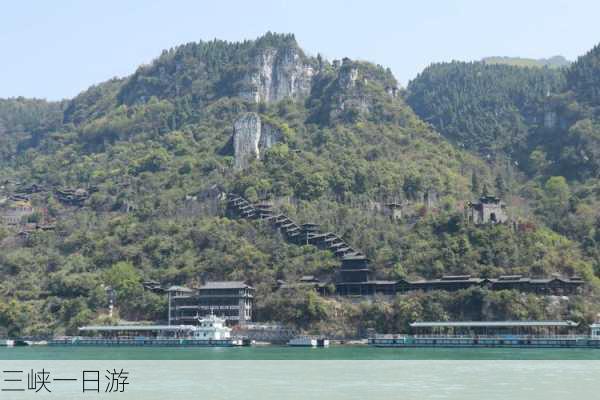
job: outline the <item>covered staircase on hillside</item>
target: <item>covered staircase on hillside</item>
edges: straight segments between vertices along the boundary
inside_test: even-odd
[[[233,194],[228,194],[227,199],[228,205],[228,209],[238,216],[245,219],[267,221],[280,231],[288,242],[299,245],[305,245],[310,244],[330,251],[336,256],[340,258],[347,256],[364,256],[361,252],[356,250],[338,235],[332,232],[320,232],[318,224],[310,223],[306,223],[300,224],[295,221],[286,215],[281,213],[274,213],[271,204],[265,202],[256,204],[251,203],[243,197]]]
[[[395,290],[395,281],[374,281],[369,279],[370,271],[368,265],[369,260],[362,252],[354,248],[338,235],[332,232],[321,232],[317,223],[298,223],[283,213],[275,213],[270,203],[265,202],[253,204],[241,196],[230,193],[227,197],[227,207],[230,212],[242,218],[250,220],[258,220],[270,222],[275,228],[279,230],[288,242],[299,245],[313,245],[331,252],[337,257],[341,259],[341,267],[335,282],[336,293],[340,295],[371,295],[376,293],[387,294],[393,294]]]

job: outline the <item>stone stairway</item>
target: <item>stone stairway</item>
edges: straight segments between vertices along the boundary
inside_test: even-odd
[[[274,213],[271,203],[264,203],[253,204],[244,198],[235,194],[229,193],[227,196],[227,209],[238,217],[250,220],[257,220],[266,221],[270,223],[281,232],[288,242],[299,245],[303,245],[310,244],[330,251],[339,258],[364,256],[361,252],[356,250],[339,236],[332,232],[320,232],[318,224],[310,223],[299,224],[283,213]]]

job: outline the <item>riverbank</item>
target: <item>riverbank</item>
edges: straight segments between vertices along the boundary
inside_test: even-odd
[[[600,360],[600,349],[517,349],[495,348],[462,348],[458,349],[444,348],[377,348],[362,346],[341,346],[335,345],[328,348],[293,348],[282,346],[239,347],[227,348],[165,348],[135,347],[55,347],[43,346],[0,348],[0,360],[111,360],[115,359],[132,360]]]

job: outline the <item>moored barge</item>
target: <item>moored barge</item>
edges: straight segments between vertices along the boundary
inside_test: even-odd
[[[412,348],[425,347],[480,348],[484,347],[539,348],[600,348],[600,324],[591,325],[589,335],[579,335],[572,332],[580,325],[572,321],[496,321],[440,322],[415,322],[409,325],[416,332],[410,335],[392,334],[376,335],[368,340],[369,345],[376,347],[401,347]]]

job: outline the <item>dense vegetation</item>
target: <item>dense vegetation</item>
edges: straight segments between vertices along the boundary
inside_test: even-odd
[[[593,290],[599,267],[596,244],[600,237],[600,224],[596,222],[594,181],[576,186],[570,176],[560,177],[550,162],[551,147],[535,148],[537,164],[524,172],[512,165],[481,158],[452,143],[504,154],[525,154],[538,122],[531,122],[538,110],[576,95],[564,94],[582,63],[575,63],[568,79],[556,71],[489,65],[455,63],[430,67],[410,86],[406,98],[421,118],[409,107],[392,74],[383,67],[356,61],[330,62],[320,57],[308,57],[299,49],[292,35],[268,34],[254,41],[231,43],[220,41],[190,43],[164,52],[158,59],[127,77],[98,84],[68,102],[48,103],[36,100],[10,99],[0,101],[0,184],[7,195],[34,183],[46,189],[31,196],[35,206],[45,208],[56,229],[17,238],[14,231],[0,229],[0,323],[11,335],[74,332],[76,327],[91,320],[106,321],[107,287],[116,289],[118,317],[131,320],[163,319],[166,314],[166,298],[143,290],[140,281],[153,278],[164,284],[195,284],[204,279],[245,279],[257,287],[257,319],[280,320],[310,330],[322,329],[353,336],[368,329],[395,330],[405,328],[408,320],[424,318],[546,318],[562,316],[587,321],[594,319]],[[268,198],[300,221],[317,221],[369,255],[376,278],[435,277],[447,272],[494,276],[504,273],[581,275],[593,285],[587,295],[561,301],[517,294],[475,291],[453,294],[413,294],[388,302],[358,304],[322,297],[300,288],[291,294],[275,291],[279,278],[291,282],[308,273],[331,280],[340,262],[330,254],[310,246],[290,246],[267,226],[225,217],[222,203],[214,197],[215,188],[239,193],[253,201]],[[309,96],[302,100],[255,104],[239,97],[260,53],[270,49],[294,49],[316,71]],[[234,170],[231,140],[234,119],[247,110],[259,113],[262,119],[281,131],[283,139],[242,172]],[[502,226],[474,227],[463,221],[463,204],[487,189],[508,198],[521,227]],[[53,191],[60,188],[87,188],[91,194],[82,207],[60,203]],[[395,222],[377,211],[377,206],[391,200],[405,203],[403,221]],[[597,125],[578,122],[577,140],[591,140]],[[592,166],[585,165],[577,174],[594,174]],[[579,74],[588,76],[586,63]],[[428,206],[425,197],[438,199]]]
[[[537,68],[523,68],[514,66],[479,63],[452,62],[452,63],[435,64],[425,69],[409,86],[408,102],[419,116],[436,127],[440,132],[460,146],[480,152],[485,157],[504,155],[518,158],[527,147],[530,132],[543,123],[543,107],[549,95],[564,91],[565,79],[561,71]]]
[[[409,85],[408,101],[420,117],[431,122],[443,135],[468,147],[493,160],[510,160],[524,176],[517,192],[532,205],[539,221],[559,233],[576,242],[598,271],[598,216],[595,210],[598,206],[599,158],[600,153],[598,108],[600,101],[598,94],[600,65],[600,48],[597,46],[566,69],[555,70],[469,63],[436,64],[428,68]]]

